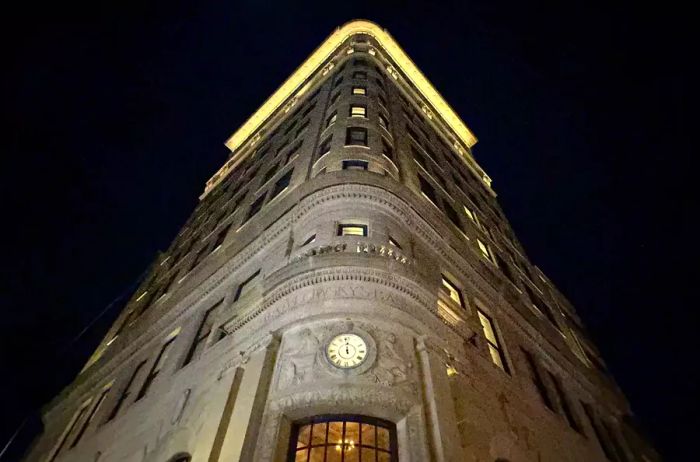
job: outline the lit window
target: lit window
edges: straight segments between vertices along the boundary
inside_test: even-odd
[[[487,245],[483,243],[480,239],[476,238],[479,249],[484,257],[490,260],[492,259],[490,250],[489,249]]]
[[[367,146],[367,129],[359,127],[348,127],[346,133],[346,139],[345,144],[349,146]]]
[[[366,89],[365,87],[355,86],[353,87],[352,88],[352,94],[355,95],[366,95]]]
[[[504,371],[508,372],[506,361],[491,319],[481,311],[477,309],[478,316],[483,329],[484,335],[486,339],[490,355],[492,362]]]
[[[367,225],[361,224],[338,224],[337,236],[368,236],[368,229]]]
[[[360,160],[343,160],[342,163],[342,169],[345,170],[364,170],[364,171],[368,170],[368,162]]]
[[[350,107],[350,116],[353,117],[362,117],[362,118],[366,117],[366,107],[364,106],[354,106],[354,105]]]
[[[370,417],[341,415],[319,416],[307,419],[294,425],[291,434],[290,453],[286,460],[298,462],[315,462],[319,461],[336,462],[343,460],[347,462],[368,461],[388,462],[398,460],[398,454],[395,427],[392,423]]]
[[[442,288],[447,294],[450,299],[456,303],[461,307],[464,308],[463,299],[461,293],[455,284],[453,283],[443,275],[442,278]]]
[[[473,211],[466,206],[464,206],[464,210],[466,215],[478,226],[479,226],[479,222],[477,217],[474,211]]]

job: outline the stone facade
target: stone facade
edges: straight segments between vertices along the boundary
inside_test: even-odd
[[[569,302],[527,258],[497,203],[488,178],[471,156],[470,132],[452,120],[436,91],[423,81],[387,34],[371,23],[355,21],[336,31],[322,46],[323,59],[307,61],[297,72],[307,72],[290,88],[283,87],[270,99],[279,103],[265,113],[265,106],[241,130],[253,127],[247,137],[233,135],[235,147],[227,164],[210,180],[198,206],[169,249],[155,262],[148,276],[75,382],[44,409],[45,429],[25,458],[29,461],[167,462],[172,461],[288,461],[296,423],[313,416],[369,416],[395,425],[395,449],[391,461],[654,461],[660,458],[628,424],[630,410]],[[353,332],[366,341],[367,353],[358,367],[343,369],[334,365],[325,350],[332,337]],[[355,227],[355,233],[344,233],[343,224]]]

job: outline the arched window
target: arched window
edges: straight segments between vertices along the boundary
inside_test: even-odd
[[[324,415],[310,418],[295,423],[292,429],[289,451],[288,462],[396,462],[398,457],[395,425],[390,422],[370,417],[351,415]]]

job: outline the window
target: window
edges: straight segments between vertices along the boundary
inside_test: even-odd
[[[559,405],[570,427],[581,434],[582,430],[570,405],[565,393],[562,385],[558,377],[554,375],[551,371],[547,371],[552,383],[558,399]]]
[[[367,146],[367,129],[359,127],[348,127],[346,133],[346,139],[345,144],[349,146]]]
[[[398,452],[395,426],[389,422],[369,417],[340,415],[342,416],[319,416],[296,423],[292,429],[289,448],[288,461],[301,462],[314,462],[318,461],[335,462],[356,462],[361,461],[396,462],[398,458]]]
[[[343,160],[342,163],[342,170],[368,170],[368,162],[360,160]]]
[[[402,248],[397,241],[390,236],[389,237],[389,245],[393,246],[399,249],[403,249]]]
[[[340,95],[340,91],[339,91],[333,95],[332,96],[329,104],[332,105],[336,103]]]
[[[116,417],[119,412],[121,408],[133,391],[132,388],[134,387],[136,380],[144,368],[146,361],[144,360],[139,363],[136,367],[131,375],[129,380],[123,390],[117,402],[108,416],[107,421],[111,421]]]
[[[316,239],[316,234],[313,234],[310,236],[302,243],[302,247],[314,242]]]
[[[353,61],[353,65],[356,66],[360,66],[364,67],[367,66],[367,62],[365,59],[361,58],[355,58]]]
[[[558,329],[558,325],[549,305],[546,304],[542,299],[529,285],[524,279],[523,282],[523,286],[525,290],[531,301],[531,303],[539,312],[544,314],[551,323]]]
[[[608,459],[614,462],[618,462],[618,459],[613,448],[611,443],[608,439],[605,430],[606,430],[602,425],[591,405],[583,402],[580,402],[586,415],[590,422],[600,446]]]
[[[310,122],[309,120],[306,120],[299,128],[296,133],[295,136],[295,138],[297,138],[303,134],[309,126]]]
[[[303,112],[301,116],[303,118],[307,116],[316,106],[315,103],[314,104],[310,104]]]
[[[194,340],[188,352],[184,362],[183,367],[199,357],[203,351],[206,345],[206,341],[211,333],[216,316],[223,305],[223,299],[221,299],[212,307],[206,311],[201,321]]]
[[[355,95],[366,95],[366,88],[361,86],[353,86],[352,89],[352,94]]]
[[[478,225],[480,225],[477,217],[475,213],[475,212],[465,205],[464,206],[464,211],[467,216],[478,226],[476,227],[481,227]]]
[[[389,123],[387,119],[381,114],[379,114],[378,118],[380,126],[387,130],[389,129]]]
[[[355,71],[354,73],[353,71],[352,77],[355,79],[367,79],[367,72],[363,71]]]
[[[389,159],[393,161],[393,156],[394,156],[393,152],[393,148],[392,146],[386,139],[382,138],[382,145],[383,155],[387,157]]]
[[[491,359],[494,364],[495,364],[505,372],[508,372],[507,364],[505,360],[505,357],[495,330],[491,318],[484,314],[481,310],[477,310],[478,317],[483,329],[484,335],[486,339]]]
[[[333,112],[326,120],[326,124],[325,127],[327,128],[331,126],[337,119],[337,112]]]
[[[87,429],[90,425],[96,415],[105,401],[110,389],[109,387],[103,389],[97,401],[92,407],[88,416],[81,425],[80,429],[72,443],[71,448],[76,446],[79,442]]]
[[[446,203],[444,204],[445,208],[445,212],[448,217],[453,224],[461,230],[461,223],[459,219],[459,217],[457,213],[452,206]]]
[[[343,77],[341,76],[337,78],[334,83],[333,88],[337,88],[342,82],[343,81]]]
[[[350,223],[346,224],[338,224],[337,235],[340,236],[368,236],[368,226],[363,224],[355,224]]]
[[[479,249],[484,257],[489,260],[492,261],[491,253],[487,245],[482,242],[479,238],[476,239]]]
[[[350,108],[350,116],[353,117],[360,117],[365,118],[366,116],[366,106],[354,105],[353,104]]]
[[[381,105],[385,108],[387,107],[387,102],[385,97],[380,91],[379,93],[378,91],[377,96]]]
[[[446,277],[442,274],[442,288],[446,293],[448,297],[462,308],[464,308],[464,303],[463,298],[461,292],[454,283],[453,283]]]
[[[320,157],[330,152],[331,148],[332,136],[330,136],[324,140],[321,144],[319,150],[319,157]]]
[[[260,270],[257,270],[250,276],[244,281],[240,284],[236,292],[233,302],[237,301],[249,292],[256,281],[260,273]]]
[[[530,352],[521,347],[521,349],[531,376],[531,378],[539,395],[546,407],[552,411],[555,411],[555,408],[546,386],[540,373],[536,360]]]
[[[434,188],[432,186],[423,176],[419,175],[419,182],[422,195],[428,199],[432,204],[437,206],[437,200]]]
[[[162,370],[174,343],[176,336],[173,336],[163,345],[148,375],[137,396],[136,401],[144,397],[152,384]]]
[[[283,191],[287,189],[290,183],[291,177],[294,170],[291,170],[285,174],[285,175],[278,179],[272,192],[271,199],[273,199],[283,192]]]
[[[262,207],[264,203],[265,197],[265,195],[263,194],[253,202],[246,218],[246,221],[250,219],[259,212]]]
[[[500,257],[497,253],[493,253],[497,263],[497,265],[509,281],[515,285],[516,284],[516,280],[511,268],[504,259]]]
[[[82,418],[87,411],[88,407],[88,404],[84,404],[74,416],[71,420],[69,424],[62,435],[60,441],[57,445],[49,461],[52,462],[56,459],[62,450],[70,436],[75,429],[78,423]]]

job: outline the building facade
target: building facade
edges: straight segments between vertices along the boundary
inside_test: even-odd
[[[497,202],[490,179],[471,156],[476,138],[386,31],[368,21],[354,21],[336,30],[225,144],[232,150],[227,163],[208,181],[197,207],[168,250],[161,255],[75,382],[43,410],[45,430],[27,454],[26,461],[174,462],[259,461],[297,462],[522,461],[657,461],[659,457],[630,424],[630,408],[569,302],[527,257]]]

